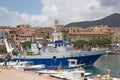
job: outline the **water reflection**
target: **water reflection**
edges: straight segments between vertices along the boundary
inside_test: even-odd
[[[88,71],[90,71],[94,74],[99,74],[104,75],[105,73],[105,68],[110,68],[111,70],[110,75],[114,77],[120,77],[120,55],[105,55],[101,56],[95,63],[94,66],[88,66],[84,68]]]

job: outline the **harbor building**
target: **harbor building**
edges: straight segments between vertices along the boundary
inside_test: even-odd
[[[0,45],[4,44],[3,43],[3,42],[5,35],[5,31],[2,31],[1,27],[0,30]]]
[[[111,27],[113,28],[106,26],[108,25],[97,25],[86,28],[85,28],[81,26],[73,26],[69,27],[65,26],[58,22],[60,21],[56,20],[54,22],[54,27],[32,27],[29,25],[24,25],[26,24],[20,25],[19,25],[15,28],[14,26],[14,28],[9,26],[3,27],[2,28],[3,31],[5,31],[5,35],[8,36],[9,36],[10,40],[11,38],[15,44],[19,46],[21,42],[30,41],[34,42],[38,42],[38,41],[43,44],[47,44],[47,43],[52,41],[54,40],[53,36],[56,35],[59,40],[64,40],[70,42],[80,39],[83,40],[88,40],[96,38],[107,38],[114,39],[111,41],[116,42],[115,39],[119,42],[119,38],[114,38],[118,36],[114,36],[118,33],[114,34],[116,32],[118,32],[116,30],[120,31],[119,30],[118,28]]]
[[[114,32],[112,39],[112,42],[115,43],[120,43],[120,32]]]
[[[50,27],[46,27],[44,28],[32,28],[32,35],[33,33],[32,37],[33,35],[33,40],[34,42],[38,42],[38,40],[41,44],[45,44],[52,41],[52,33],[54,30],[54,29]]]
[[[104,26],[100,26],[102,25],[98,26],[100,25],[96,26],[95,26],[87,28],[77,27],[78,26],[74,27],[69,27],[69,32],[68,33],[70,41],[78,40],[79,39],[84,40],[88,40],[96,38],[102,39],[100,38],[111,38],[111,32],[109,28],[110,27]]]
[[[31,26],[29,25],[18,25],[17,27],[17,31],[18,41],[19,45],[21,42],[32,41],[32,35]]]

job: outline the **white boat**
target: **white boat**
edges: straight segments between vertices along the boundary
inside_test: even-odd
[[[14,66],[18,63],[17,62],[9,61],[11,62],[7,62],[7,66],[10,67]],[[0,62],[0,65],[3,65],[4,67],[5,63],[6,62]]]
[[[61,79],[74,80],[80,80],[80,78],[84,79],[85,78],[89,78],[87,77],[91,75],[91,73],[90,72],[86,72],[84,69],[80,68],[78,69],[74,69],[60,70],[46,70],[36,71],[40,74],[45,74],[50,76],[53,77]],[[87,80],[91,80],[93,79],[89,79]]]
[[[45,65],[43,64],[33,65],[33,62],[29,61],[19,61],[21,62],[16,61],[16,62],[11,61],[7,63],[7,66],[12,68],[21,69],[25,69],[23,70],[30,69],[38,69],[45,68]],[[0,65],[4,65],[4,62],[1,62]]]

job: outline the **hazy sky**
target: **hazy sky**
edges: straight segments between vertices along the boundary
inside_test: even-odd
[[[15,27],[16,25],[23,24],[29,24],[32,26],[41,26],[43,27],[51,26],[55,25],[53,24],[55,19],[58,19],[60,23],[65,25],[71,22],[86,21],[91,20],[95,20],[100,19],[111,14],[116,13],[120,13],[120,0],[0,0],[0,25],[13,26]]]

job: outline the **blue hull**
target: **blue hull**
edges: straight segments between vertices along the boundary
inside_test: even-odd
[[[49,58],[24,58],[18,59],[20,58],[14,58],[13,61],[19,60],[24,61],[22,60],[33,61],[34,63],[35,64],[45,64],[46,68],[53,68],[57,67],[60,63],[61,61],[62,63],[62,68],[68,68],[68,63],[69,65],[68,59],[75,59],[79,62],[76,63],[80,64],[91,65],[95,64],[93,63],[103,54],[97,54],[99,55],[94,55],[84,56],[74,57],[70,57],[64,58],[66,57],[62,58],[55,58],[57,59]]]

